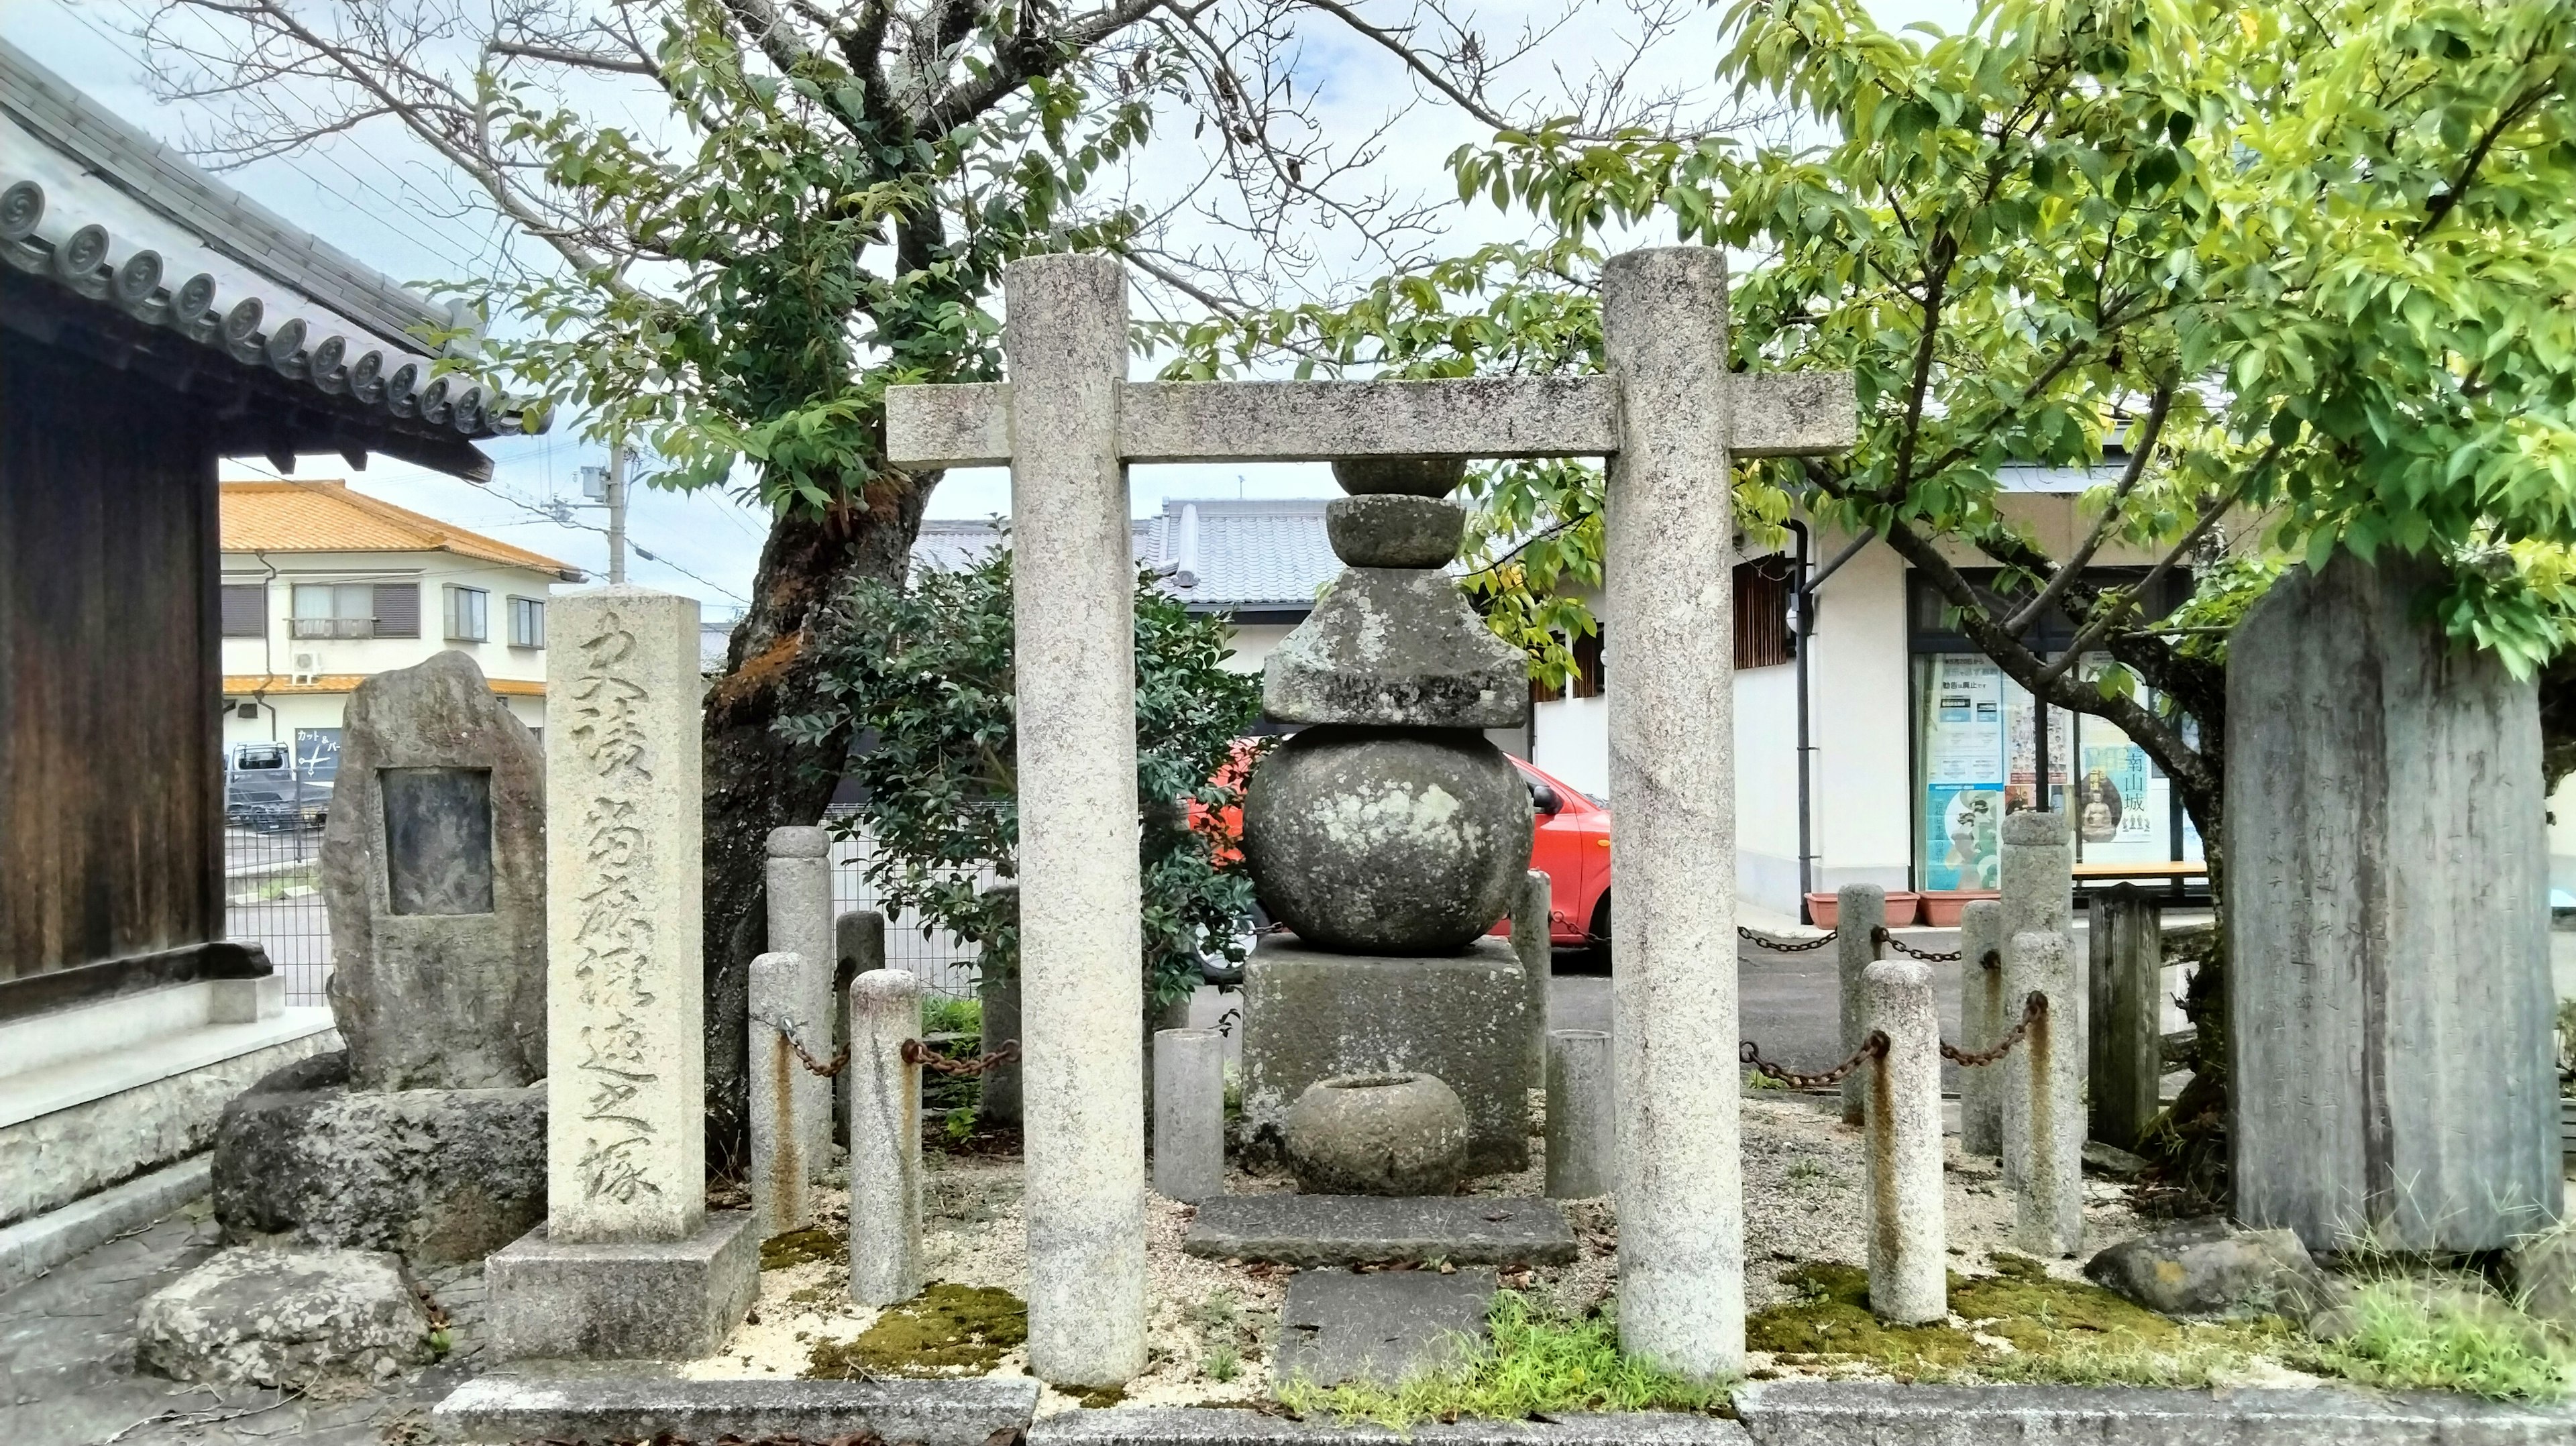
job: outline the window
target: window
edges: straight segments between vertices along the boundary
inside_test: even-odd
[[[444,637],[451,641],[482,642],[488,639],[487,610],[489,593],[484,589],[450,585],[444,588]]]
[[[261,638],[267,634],[265,612],[267,589],[264,583],[222,585],[220,598],[221,636]]]
[[[291,633],[297,639],[334,638],[419,637],[419,586],[415,583],[369,583],[298,584],[291,589]]]
[[[1531,702],[1558,701],[1567,698],[1592,698],[1602,695],[1606,674],[1601,637],[1597,624],[1595,633],[1575,638],[1569,646],[1576,672],[1570,689],[1558,689],[1544,686],[1534,679],[1531,685]]]
[[[508,598],[508,642],[512,647],[539,648],[544,646],[545,636],[544,623],[545,603],[542,599],[512,596]]]
[[[1742,670],[1789,663],[1795,656],[1795,642],[1790,628],[1791,601],[1795,583],[1795,563],[1789,558],[1775,554],[1738,563],[1733,570],[1734,667]]]

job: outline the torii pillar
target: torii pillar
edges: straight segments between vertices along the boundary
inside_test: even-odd
[[[1139,869],[1134,835],[1133,626],[1125,465],[1134,462],[1601,456],[1609,458],[1605,622],[1621,638],[1622,674],[1610,694],[1611,783],[1619,842],[1613,861],[1622,1346],[1669,1368],[1703,1378],[1741,1367],[1744,1329],[1735,956],[1732,721],[1732,457],[1832,453],[1852,446],[1856,422],[1849,374],[1744,375],[1727,370],[1725,267],[1717,251],[1666,247],[1613,257],[1602,274],[1608,376],[1323,383],[1127,383],[1125,278],[1112,257],[1059,255],[1012,262],[1005,279],[1010,383],[889,388],[888,458],[898,466],[1012,466],[1019,720],[1024,1075],[1031,1372],[1058,1385],[1117,1385],[1144,1369],[1146,1316]]]

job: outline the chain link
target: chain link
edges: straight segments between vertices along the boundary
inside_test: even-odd
[[[977,1076],[999,1064],[1016,1061],[1021,1058],[1021,1043],[1016,1040],[1007,1041],[998,1049],[969,1060],[952,1060],[936,1053],[919,1039],[906,1039],[901,1046],[902,1059],[908,1064],[918,1065],[934,1072],[955,1076]]]
[[[1939,1046],[1940,1056],[1964,1067],[1980,1067],[1993,1064],[2002,1058],[2025,1038],[2031,1027],[2047,1015],[2047,1000],[2045,994],[2035,991],[2027,997],[2022,1017],[2012,1030],[1986,1051],[1971,1053],[1943,1040]]]
[[[1885,1056],[1890,1041],[1883,1031],[1873,1031],[1853,1055],[1827,1071],[1815,1074],[1800,1074],[1762,1058],[1757,1043],[1748,1039],[1739,1043],[1739,1061],[1753,1068],[1757,1073],[1796,1089],[1815,1089],[1838,1084],[1868,1060]]]
[[[851,1058],[850,1048],[845,1045],[828,1061],[820,1061],[795,1038],[793,1032],[778,1020],[755,1013],[750,1016],[751,1022],[776,1031],[782,1040],[810,1073],[827,1078],[835,1077],[845,1070]]]
[[[1736,931],[1740,938],[1772,951],[1786,953],[1805,952],[1820,948],[1836,939],[1836,932],[1829,930],[1820,937],[1809,941],[1791,942],[1758,933],[1740,924]]]
[[[1961,959],[1962,951],[1935,952],[1919,949],[1910,945],[1882,926],[1874,931],[1874,940],[1898,953],[1925,962],[1952,962]]]

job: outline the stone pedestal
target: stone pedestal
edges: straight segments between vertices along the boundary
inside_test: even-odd
[[[1529,994],[1521,962],[1505,939],[1483,939],[1459,955],[1404,958],[1346,955],[1306,948],[1290,934],[1261,938],[1247,964],[1244,989],[1243,1114],[1253,1136],[1275,1147],[1290,1109],[1308,1087],[1325,1078],[1363,1073],[1416,1071],[1436,1076],[1459,1094],[1469,1121],[1468,1167],[1473,1174],[1517,1171],[1528,1166]]]
[[[2436,577],[2391,558],[2375,569],[2340,552],[2319,575],[2292,568],[2252,610],[2231,639],[2228,675],[2226,928],[2234,1192],[2238,1218],[2255,1227],[2291,1227],[2311,1249],[2333,1249],[2365,1229],[2386,1249],[2445,1251],[2497,1249],[2557,1218],[2560,1202],[2540,732],[2534,684],[2515,681],[2492,655],[2454,646],[2414,610]]]
[[[485,1266],[493,1349],[501,1359],[688,1360],[711,1354],[748,1311],[758,1292],[760,1238],[747,1211],[709,1213],[694,1234],[676,1241],[586,1244],[557,1241],[544,1226],[489,1258]]]

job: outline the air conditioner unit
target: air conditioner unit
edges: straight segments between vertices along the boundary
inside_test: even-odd
[[[317,681],[322,669],[319,652],[297,652],[292,655],[293,664],[291,681],[298,685],[308,685]]]

